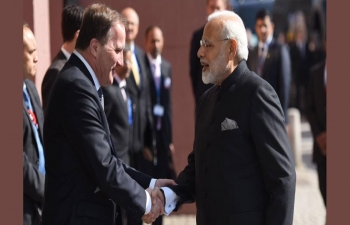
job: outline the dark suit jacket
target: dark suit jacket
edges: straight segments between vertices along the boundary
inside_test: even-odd
[[[231,225],[235,224],[254,225],[292,225],[294,204],[296,175],[291,151],[283,119],[283,113],[276,93],[269,84],[247,68],[246,62],[243,60],[230,76],[223,82],[221,88],[215,85],[202,96],[198,106],[195,133],[194,149],[188,157],[188,164],[180,174],[176,182],[180,185],[171,187],[181,198],[178,206],[185,202],[196,201],[197,211],[197,225]],[[222,130],[222,123],[226,118],[236,121],[238,128],[230,130]]]
[[[326,95],[324,75],[325,63],[323,62],[316,65],[313,69],[311,73],[309,86],[308,91],[306,110],[306,114],[311,127],[314,138],[313,157],[313,161],[317,163],[322,162],[325,158],[316,142],[315,137],[322,133],[322,132],[326,131],[327,125],[326,120],[327,116],[326,109]]]
[[[24,224],[39,224],[41,214],[37,211],[41,209],[44,194],[44,190],[45,176],[38,171],[39,155],[35,137],[31,124],[31,120],[27,111],[27,108],[23,100],[23,149],[24,153],[23,176],[23,189],[24,193],[23,198],[23,220]],[[44,119],[40,101],[36,88],[33,82],[27,79],[24,80],[27,90],[30,97],[32,106],[37,119],[39,130],[39,136],[43,142],[43,127]]]
[[[42,85],[42,89],[43,109],[45,113],[49,99],[49,95],[53,85],[60,71],[63,67],[64,65],[67,61],[67,59],[63,52],[60,50],[53,60],[50,66],[46,72],[43,79]]]
[[[195,97],[195,103],[197,107],[197,105],[202,94],[211,87],[212,87],[212,84],[204,84],[202,80],[202,65],[200,64],[200,60],[198,56],[197,57],[197,53],[200,47],[200,41],[202,38],[204,29],[204,25],[203,27],[195,31],[192,36],[190,47],[190,73],[192,88],[193,93]]]
[[[290,94],[291,78],[291,64],[289,52],[286,46],[280,44],[276,41],[273,38],[269,46],[267,55],[264,64],[262,72],[262,76],[275,90],[280,100],[285,117],[285,123],[288,124],[288,113],[287,113],[289,101]],[[249,69],[255,72],[257,71],[258,53],[258,46],[253,49],[249,54],[248,60],[247,62]]]
[[[312,54],[308,46],[308,45],[307,41],[304,45],[304,54],[302,54],[299,48],[296,43],[297,42],[292,42],[290,45],[290,54],[291,62],[292,76],[293,80],[298,86],[301,85],[307,85],[309,80],[311,63],[312,63]]]
[[[132,71],[131,72],[129,78],[126,79],[127,85],[132,103],[132,113],[133,117],[132,132],[130,135],[129,148],[130,153],[138,153],[142,151],[145,145],[152,150],[154,147],[153,143],[152,126],[152,118],[150,100],[149,91],[148,86],[149,86],[147,77],[145,73],[145,67],[143,57],[144,57],[144,53],[139,47],[135,45],[135,54],[140,67],[140,86],[137,86]]]
[[[129,165],[130,163],[128,147],[129,141],[129,132],[128,113],[127,102],[124,101],[122,93],[118,83],[116,79],[113,79],[113,84],[102,88],[104,96],[104,109],[110,130],[113,144],[117,152],[117,156],[126,164]]]
[[[152,112],[153,118],[153,124],[154,133],[156,136],[157,162],[156,173],[158,178],[175,178],[175,172],[173,166],[173,162],[171,152],[169,146],[172,141],[172,115],[171,92],[171,64],[162,57],[161,61],[160,94],[160,102],[157,102],[157,92],[154,77],[149,60],[145,53],[144,58],[146,67],[146,71],[149,82],[149,89],[150,91],[152,110],[156,104],[160,104],[164,109],[164,114],[161,118],[161,129],[159,130],[156,129],[158,118],[158,116],[155,116]]]
[[[59,75],[52,89],[50,102],[47,108],[44,127],[44,137],[46,164],[45,200],[43,210],[43,225],[51,225],[60,224],[69,225],[96,224],[110,225],[115,224],[116,213],[119,209],[115,205],[123,207],[134,218],[140,220],[145,211],[146,195],[144,189],[149,186],[151,178],[127,166],[118,158],[110,137],[110,133],[104,111],[100,103],[99,97],[90,74],[84,64],[76,55],[72,54]]]

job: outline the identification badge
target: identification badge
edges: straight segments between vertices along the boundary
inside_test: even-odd
[[[164,108],[160,105],[158,104],[154,106],[153,110],[153,114],[156,116],[162,117],[164,114]]]

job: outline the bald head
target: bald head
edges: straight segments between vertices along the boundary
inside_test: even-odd
[[[23,28],[23,64],[23,75],[24,79],[31,78],[35,76],[36,72],[36,63],[38,62],[37,51],[37,46],[35,38],[33,33],[30,28],[26,25],[24,25]]]
[[[128,44],[132,43],[136,39],[139,29],[139,19],[138,15],[134,9],[132,8],[128,7],[124,9],[123,9],[121,13],[126,19],[127,20],[126,35],[126,41]]]
[[[248,56],[248,42],[245,27],[243,22],[241,18],[235,13],[231,11],[225,11],[219,11],[212,14],[208,18],[208,22],[206,26],[210,25],[213,26],[220,32],[223,39],[234,39],[237,43],[237,59],[239,63],[242,60],[247,60]]]

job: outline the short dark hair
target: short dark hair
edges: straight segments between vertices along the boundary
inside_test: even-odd
[[[109,36],[109,32],[112,26],[117,23],[122,24],[125,28],[126,24],[126,19],[119,13],[103,4],[97,3],[91,5],[86,8],[84,13],[83,20],[80,30],[76,45],[76,48],[84,50],[89,46],[90,42],[93,38],[97,39],[103,46],[107,41]]]
[[[148,26],[145,32],[145,37],[147,40],[149,32],[156,28],[161,29],[157,26],[155,25],[151,25],[149,26]]]
[[[272,22],[272,18],[270,12],[266,9],[261,9],[261,11],[260,9],[256,15],[255,21],[259,20],[263,20],[266,18],[264,17],[269,17],[271,22]]]
[[[69,5],[64,8],[62,12],[61,19],[61,29],[63,40],[64,42],[71,41],[72,41],[77,30],[79,30],[82,23],[83,13],[84,15],[84,10],[82,7],[73,5]]]

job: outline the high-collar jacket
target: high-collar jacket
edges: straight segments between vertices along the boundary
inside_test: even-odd
[[[177,186],[171,187],[180,198],[178,205],[195,200],[197,208],[197,225],[232,225],[236,224],[253,225],[291,225],[293,221],[293,216],[295,189],[295,171],[293,158],[283,120],[283,113],[276,92],[267,82],[248,69],[244,59],[228,78],[224,80],[221,86],[215,85],[202,96],[198,105],[193,150],[188,157],[188,164],[176,180]],[[229,130],[225,123],[228,119],[233,124]]]

